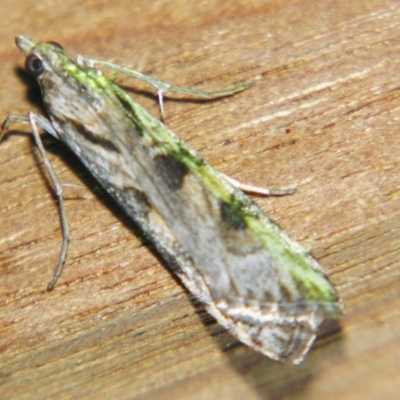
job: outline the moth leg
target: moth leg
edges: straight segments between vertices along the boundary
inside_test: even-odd
[[[250,82],[241,84],[229,89],[209,92],[175,86],[139,72],[135,70],[125,67],[119,65],[111,62],[93,59],[86,59],[79,55],[76,61],[80,64],[86,65],[93,68],[96,64],[101,65],[143,81],[156,88],[161,114],[164,119],[163,95],[167,91],[172,91],[206,99],[213,99],[232,95],[242,91],[254,85],[254,82]]]
[[[9,126],[10,122],[14,121],[29,122],[29,118],[26,116],[14,114],[9,114],[3,123],[1,127],[0,136],[0,141],[2,140],[6,133],[9,129]]]
[[[62,245],[57,267],[51,280],[47,287],[48,290],[52,290],[61,274],[63,266],[65,262],[69,239],[69,230],[66,215],[63,194],[63,186],[56,174],[48,158],[39,133],[36,125],[39,125],[49,133],[58,138],[57,134],[54,130],[49,120],[42,116],[29,112],[27,116],[12,114],[8,116],[2,125],[0,135],[0,140],[4,135],[9,126],[10,122],[14,121],[29,122],[31,127],[34,139],[40,153],[46,169],[49,175],[53,185],[53,189],[57,197],[59,206],[62,231]]]
[[[63,187],[48,158],[37,128],[37,124],[41,125],[45,129],[47,130],[47,122],[44,127],[41,124],[43,117],[37,116],[33,113],[29,111],[28,115],[30,124],[36,144],[37,145],[45,166],[53,183],[53,188],[57,197],[59,206],[62,231],[62,243],[61,250],[57,266],[52,279],[47,287],[48,290],[52,290],[61,274],[63,266],[65,262],[69,239],[69,230],[66,215],[63,194]],[[51,122],[46,120],[49,124]]]
[[[0,136],[0,141],[1,141],[6,132],[9,130],[9,123],[16,121],[22,122],[26,122],[30,123],[30,119],[29,116],[23,115],[13,114],[9,114],[3,123],[1,127]],[[46,118],[40,115],[32,113],[38,125],[40,125],[45,131],[49,133],[56,138],[59,139],[58,135],[54,129],[50,121]]]
[[[267,188],[256,186],[245,184],[230,177],[224,174],[222,174],[226,180],[236,188],[242,190],[243,192],[261,195],[264,196],[281,196],[290,195],[295,193],[297,189],[296,188],[278,189]]]

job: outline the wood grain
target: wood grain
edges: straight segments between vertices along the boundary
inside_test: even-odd
[[[20,71],[24,61],[12,41],[15,34],[23,34],[35,40],[56,40],[71,53],[113,60],[177,85],[212,90],[255,79],[257,86],[233,97],[211,102],[166,101],[167,124],[216,168],[243,182],[272,187],[298,187],[297,194],[283,198],[257,198],[258,204],[296,240],[312,250],[342,296],[346,308],[340,331],[321,338],[301,366],[295,367],[271,361],[239,343],[213,321],[189,295],[141,240],[136,230],[65,147],[45,135],[49,155],[61,180],[79,186],[67,189],[67,211],[71,229],[71,240],[66,267],[54,292],[44,291],[57,261],[61,242],[58,210],[38,161],[27,126],[17,124],[0,145],[0,386],[3,399],[99,398],[138,399],[397,399],[400,388],[400,228],[400,147],[398,138],[400,126],[400,6],[393,2],[371,0],[339,5],[333,1],[229,1],[139,0],[39,2],[2,1],[3,23],[0,28],[0,115],[39,110],[37,87]],[[152,96],[145,95],[141,84],[120,75],[122,84],[139,89],[139,101],[157,115],[157,105]]]

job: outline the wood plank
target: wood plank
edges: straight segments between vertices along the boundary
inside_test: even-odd
[[[166,101],[167,125],[218,169],[243,182],[272,187],[298,187],[296,195],[279,198],[256,198],[257,203],[297,241],[311,249],[343,297],[346,313],[340,321],[341,331],[321,338],[300,367],[273,362],[239,343],[213,321],[189,295],[139,237],[136,229],[64,146],[45,136],[49,155],[62,181],[81,186],[67,189],[67,211],[71,229],[71,240],[66,267],[54,292],[44,291],[57,261],[61,240],[58,211],[36,157],[27,125],[16,125],[0,146],[0,382],[3,399],[97,398],[250,399],[397,399],[399,390],[400,344],[399,338],[400,310],[400,147],[399,143],[400,95],[400,6],[374,0],[339,5],[335,2],[287,1],[142,1],[33,2],[18,0],[2,3],[3,24],[0,28],[0,116],[40,109],[40,93],[20,69],[24,61],[13,43],[15,34],[23,34],[35,40],[55,40],[71,53],[117,61],[176,85],[211,90],[228,87],[237,82],[256,80],[257,85],[244,93],[217,101]],[[143,94],[144,85],[119,75],[122,84],[140,89],[132,94],[155,114],[159,111],[152,95]]]

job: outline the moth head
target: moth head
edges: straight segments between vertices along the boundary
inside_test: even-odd
[[[46,60],[44,59],[49,58],[52,51],[58,52],[63,50],[62,46],[57,43],[52,41],[38,44],[23,36],[16,36],[16,42],[17,46],[26,57],[25,64],[25,68],[28,74],[37,79],[45,70],[45,66]]]

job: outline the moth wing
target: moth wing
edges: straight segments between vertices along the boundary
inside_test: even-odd
[[[177,273],[187,288],[206,305],[207,311],[223,326],[242,342],[275,360],[297,363],[301,362],[316,337],[316,333],[324,318],[324,312],[318,303],[286,302],[285,298],[277,294],[280,298],[272,299],[273,290],[269,292],[268,288],[274,287],[281,288],[287,283],[279,273],[265,281],[265,276],[251,277],[253,283],[246,296],[238,294],[238,287],[242,286],[247,277],[242,274],[239,283],[230,271],[231,281],[230,293],[226,295],[221,295],[219,287],[215,286],[206,276],[202,275],[192,266],[185,262]],[[269,255],[265,254],[263,259],[256,261],[258,266],[267,270],[271,267],[263,263],[268,263]],[[243,260],[233,258],[233,262],[238,270],[243,266]]]
[[[340,311],[336,293],[324,276],[318,264],[293,242],[254,205],[249,198],[229,185],[210,166],[206,172],[210,175],[200,176],[171,155],[160,153],[142,162],[154,174],[141,174],[141,187],[135,195],[135,201],[130,201],[131,191],[127,190],[128,197],[121,201],[123,208],[130,204],[129,215],[140,215],[135,218],[169,266],[180,278],[189,291],[205,305],[210,314],[239,340],[271,358],[282,361],[301,362],[314,340],[319,327],[326,316],[335,317]],[[228,188],[230,195],[226,197],[211,189],[208,179]],[[145,152],[137,152],[131,163],[139,162]],[[329,293],[326,297],[320,295],[318,286]],[[141,211],[132,210],[142,203]]]
[[[182,168],[164,157],[162,163],[167,164],[169,173],[175,169],[175,173],[157,180],[163,173],[158,159],[158,174],[152,179],[156,181],[157,196],[149,196],[153,191],[145,193],[151,206],[140,223],[151,236],[156,247],[171,268],[194,296],[204,303],[212,316],[242,342],[270,357],[279,361],[289,360],[295,363],[301,362],[316,337],[316,333],[326,314],[324,307],[319,301],[305,296],[292,272],[282,264],[276,254],[289,251],[303,261],[316,263],[309,256],[290,248],[289,239],[257,209],[254,216],[250,211],[256,206],[241,193],[235,204],[247,208],[249,213],[274,241],[272,253],[258,233],[249,228],[248,222],[240,219],[238,208],[212,194],[204,183],[190,173],[181,174]],[[322,273],[316,268],[306,267],[326,283]],[[338,310],[337,304],[333,304],[331,309]],[[179,182],[172,180],[179,176]]]

